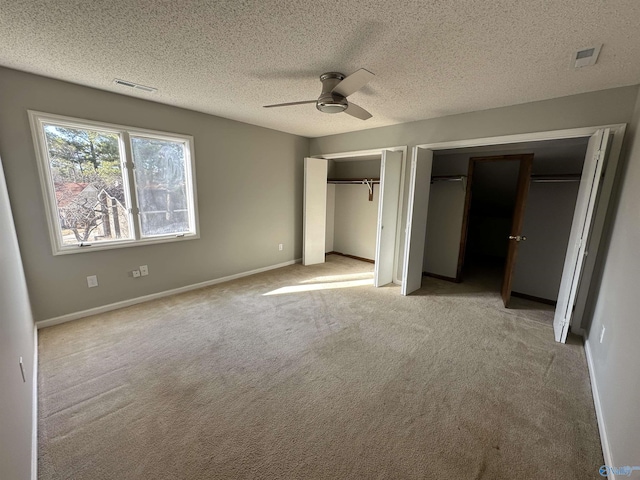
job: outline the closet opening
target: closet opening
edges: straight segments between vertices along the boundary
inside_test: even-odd
[[[342,159],[328,160],[327,185],[325,255],[339,255],[375,264],[376,237],[380,195],[380,175],[381,155],[374,155],[355,159]]]
[[[399,227],[406,147],[391,147],[382,149],[332,154],[320,157],[305,158],[304,167],[303,248],[302,263],[306,266],[324,263],[327,254],[339,254],[367,262],[373,262],[373,286],[378,287],[397,282],[400,235]]]
[[[556,305],[586,151],[589,138],[579,138],[441,151],[435,152],[433,159],[423,262],[423,275],[453,282],[471,284],[476,291],[500,292],[506,307],[518,308],[532,301],[539,304]]]

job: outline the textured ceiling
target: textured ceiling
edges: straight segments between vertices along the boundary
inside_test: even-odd
[[[333,134],[640,83],[640,0],[435,0],[427,1],[391,0],[300,0],[296,1],[242,0],[197,1],[103,0],[0,0],[0,65],[311,137]],[[261,105],[318,98],[320,91],[319,74],[330,70],[348,74],[363,67],[377,74],[367,87],[348,98],[374,114],[365,122],[344,114],[329,115],[318,112],[313,104],[266,110]],[[598,65],[575,70],[569,67],[574,50],[603,42]],[[157,93],[136,92],[111,83],[115,77],[159,88]]]

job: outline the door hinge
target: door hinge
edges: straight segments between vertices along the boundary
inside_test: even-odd
[[[139,214],[139,209],[134,207],[130,207],[132,208],[129,208],[129,213],[133,215],[135,215]]]

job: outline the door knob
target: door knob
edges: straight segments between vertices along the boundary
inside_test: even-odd
[[[516,235],[518,236],[511,236],[511,234],[508,238],[511,240],[515,240],[518,242],[522,241],[526,241],[527,239],[527,237],[525,236]]]

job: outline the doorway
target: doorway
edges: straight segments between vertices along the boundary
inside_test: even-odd
[[[431,183],[423,181],[431,177],[434,153],[472,147],[490,149],[500,146],[523,147],[526,143],[566,139],[583,139],[588,142],[580,184],[564,258],[554,322],[554,333],[557,341],[564,341],[571,321],[579,330],[584,312],[589,308],[587,295],[597,255],[586,255],[587,249],[597,253],[620,152],[622,140],[626,125],[617,125],[538,133],[418,146],[413,149],[407,216],[407,230],[405,241],[402,293],[406,295],[420,288],[424,256],[429,247],[425,241]]]
[[[515,269],[520,243],[527,240],[522,232],[534,154],[502,155],[470,158],[465,204],[463,215],[458,270],[458,277],[466,274],[485,275],[490,285],[494,278],[499,281],[502,298],[505,308],[509,306]]]

